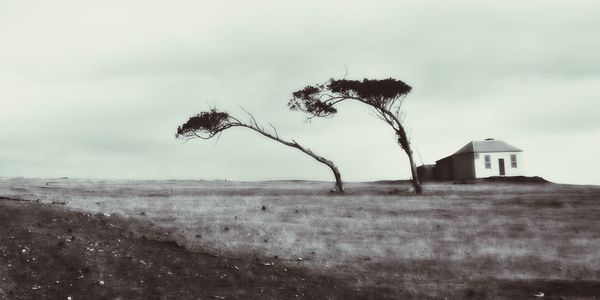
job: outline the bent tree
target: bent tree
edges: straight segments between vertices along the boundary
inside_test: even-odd
[[[313,158],[317,161],[327,166],[333,172],[335,180],[335,185],[332,192],[336,192],[343,193],[343,183],[338,169],[332,161],[316,154],[308,148],[301,145],[293,139],[291,141],[280,138],[276,129],[273,125],[269,124],[273,131],[269,132],[259,125],[253,115],[246,111],[250,118],[249,122],[244,122],[232,116],[225,112],[219,111],[213,108],[190,118],[187,122],[177,128],[176,138],[185,139],[192,139],[196,138],[205,139],[210,139],[220,134],[224,131],[231,128],[238,127],[246,128],[258,133],[263,136],[287,146],[297,149]]]
[[[357,101],[368,105],[377,117],[391,126],[395,133],[397,142],[407,155],[409,159],[414,190],[418,194],[422,194],[422,185],[418,177],[410,142],[402,121],[401,108],[406,95],[413,89],[404,82],[391,78],[380,80],[338,80],[332,79],[323,84],[315,85],[310,85],[293,93],[293,97],[288,103],[289,109],[306,112],[311,115],[309,119],[315,117],[330,117],[337,113],[336,105],[345,101]]]

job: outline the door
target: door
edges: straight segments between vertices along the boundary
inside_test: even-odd
[[[499,168],[500,176],[505,176],[505,168],[504,159],[500,159],[498,160],[499,164]]]

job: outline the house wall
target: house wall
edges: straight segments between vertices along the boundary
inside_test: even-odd
[[[421,181],[425,181],[434,180],[435,178],[434,172],[435,166],[436,165],[429,164],[427,165],[422,165],[417,167],[417,172],[418,176]]]
[[[474,179],[475,177],[474,154],[472,153],[468,153],[466,154],[462,154],[453,156],[453,165],[452,169],[453,179],[455,180]]]
[[[436,162],[436,165],[434,169],[434,174],[436,179],[439,180],[449,180],[453,179],[452,176],[452,157],[448,157],[443,159]]]
[[[494,176],[500,176],[499,164],[498,160],[503,157],[505,168],[506,176],[520,176],[524,175],[523,168],[522,152],[491,152],[489,153],[476,153],[474,156],[474,166],[476,178],[482,178]],[[517,154],[517,168],[512,168],[510,158],[511,154]],[[490,155],[491,161],[491,168],[486,170],[485,165],[485,160],[484,155]]]

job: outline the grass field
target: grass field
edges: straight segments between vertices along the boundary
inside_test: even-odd
[[[0,196],[13,199],[38,200],[45,203],[64,202],[67,208],[79,211],[117,215],[149,222],[189,250],[214,253],[218,255],[298,267],[321,275],[343,278],[357,289],[375,287],[388,291],[390,299],[406,297],[444,299],[535,299],[534,293],[545,292],[545,299],[600,299],[600,187],[547,184],[484,183],[464,185],[445,183],[425,184],[425,195],[417,196],[409,192],[409,185],[400,183],[348,183],[344,195],[329,194],[330,183],[295,181],[266,182],[182,181],[114,181],[54,179],[0,179]]]

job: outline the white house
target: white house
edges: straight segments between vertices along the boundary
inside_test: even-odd
[[[447,157],[437,161],[434,170],[436,179],[445,180],[461,180],[490,177],[495,176],[520,176],[524,175],[523,169],[522,150],[503,141],[488,138],[482,141],[472,141],[453,154]]]

